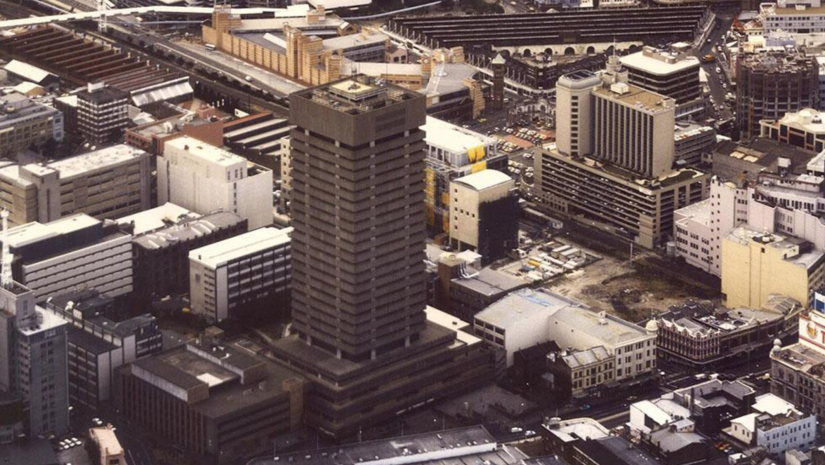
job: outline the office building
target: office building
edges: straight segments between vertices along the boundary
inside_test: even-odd
[[[645,178],[659,177],[671,173],[674,159],[673,129],[675,124],[674,100],[642,89],[620,80],[616,82],[609,82],[593,90],[594,104],[594,157],[637,174]]]
[[[194,220],[203,216],[179,206],[171,203],[166,203],[157,207],[119,218],[116,221],[121,228],[129,232],[134,236],[138,236],[172,226],[178,224]]]
[[[45,309],[61,318],[68,323],[69,396],[71,404],[94,410],[113,398],[115,369],[138,358],[159,352],[162,348],[162,338],[157,319],[149,313],[128,318],[121,307],[115,304],[114,299],[96,291],[85,290],[70,292],[45,302]]]
[[[451,323],[440,323],[439,312],[426,312],[424,192],[425,135],[420,128],[425,122],[425,97],[408,90],[360,76],[291,94],[290,103],[291,121],[296,125],[291,134],[292,164],[293,283],[292,302],[294,336],[279,340],[273,349],[277,358],[307,374],[313,384],[307,408],[307,423],[337,437],[355,433],[359,427],[395,416],[416,406],[466,390],[489,375],[492,359],[475,337],[452,330]]]
[[[539,150],[536,155],[536,168],[534,191],[551,209],[570,217],[578,217],[601,224],[603,229],[615,235],[629,239],[644,247],[651,248],[663,244],[672,231],[675,210],[700,201],[706,196],[707,183],[711,175],[689,168],[673,171],[671,175],[659,180],[647,180],[638,178],[631,173],[603,164],[592,158],[577,159],[563,155],[557,151]]]
[[[193,312],[212,324],[238,316],[240,312],[258,302],[279,296],[283,299],[290,289],[291,277],[291,247],[290,240],[291,228],[280,230],[270,227],[265,227],[236,236],[189,251],[190,303]],[[268,310],[274,313],[279,309],[271,304]]]
[[[121,140],[123,131],[128,123],[127,106],[129,102],[129,95],[125,92],[107,86],[102,82],[93,84],[89,83],[86,90],[77,93],[77,120],[79,132],[91,146],[101,146]]]
[[[496,139],[488,137],[476,132],[431,116],[427,116],[425,125],[421,128],[425,133],[425,139],[427,154],[425,159],[426,171],[425,204],[427,225],[430,235],[450,234],[450,183],[456,179],[487,169],[492,169],[504,172],[507,168],[508,158],[506,154],[498,152]]]
[[[769,233],[738,226],[722,239],[722,290],[725,305],[730,308],[742,307],[751,308],[761,308],[767,305],[772,295],[782,295],[792,298],[806,306],[812,305],[814,290],[825,286],[825,251],[815,249],[812,243],[792,236],[785,236],[775,233]]]
[[[560,347],[584,351],[594,347],[603,346],[612,359],[612,378],[617,382],[631,381],[638,377],[642,377],[652,372],[656,367],[655,333],[602,311],[596,311],[577,301],[543,290],[523,289],[512,293],[476,315],[474,321],[474,333],[491,346],[506,352],[508,367],[512,365],[515,352],[544,342],[553,341]]]
[[[746,142],[721,141],[711,152],[712,173],[726,181],[734,181],[738,183],[745,181],[752,183],[756,182],[759,175],[765,173],[798,175],[807,173],[812,171],[809,167],[818,153],[766,138],[758,137]],[[820,168],[818,175],[823,176]]]
[[[795,112],[805,108],[819,108],[819,67],[814,58],[795,53],[789,55],[785,52],[762,51],[762,52],[738,57],[736,61],[736,126],[740,140],[746,141],[760,134],[760,120],[778,120],[790,112]]]
[[[76,214],[47,223],[34,222],[11,228],[1,240],[7,241],[14,258],[12,267],[15,280],[33,291],[38,302],[79,289],[93,289],[113,297],[131,293],[133,289],[132,276],[132,236],[114,224],[108,224],[84,214]]]
[[[776,341],[770,354],[771,362],[771,392],[787,400],[799,408],[814,413],[820,421],[825,421],[825,348],[822,343],[825,326],[825,295],[820,288],[815,293],[813,306],[800,315],[798,323],[798,342],[781,348],[781,341]]]
[[[112,425],[107,425],[104,427],[93,428],[89,429],[89,438],[94,445],[94,449],[100,454],[96,463],[103,465],[127,465],[125,451],[118,440]]]
[[[628,72],[618,62],[618,57],[611,56],[605,71],[600,76],[588,71],[580,71],[560,77],[557,86],[557,146],[555,150],[540,150],[536,153],[534,192],[549,208],[650,248],[662,244],[672,229],[674,210],[702,200],[706,194],[707,174],[688,168],[674,170],[674,100],[628,84]]]
[[[790,297],[775,295],[769,298],[765,306],[760,309],[715,307],[711,304],[690,301],[671,307],[653,320],[657,330],[657,346],[659,359],[700,372],[706,372],[722,366],[736,364],[766,354],[775,338],[788,338],[796,334],[798,317],[804,306]]]
[[[216,118],[217,110],[211,106],[205,106],[193,111],[189,111],[169,117],[127,128],[124,135],[125,143],[154,155],[163,155],[166,142],[182,136],[187,136],[217,147],[223,145],[224,140],[224,122]]]
[[[11,274],[11,254],[5,242],[0,267],[0,395],[4,400],[4,405],[16,416],[22,413],[22,425],[13,421],[3,426],[4,440],[20,432],[31,438],[48,434],[63,435],[69,430],[69,399],[67,351],[67,324],[61,319],[36,305],[34,292],[13,280]],[[2,214],[4,234],[7,229],[8,212]]]
[[[271,170],[250,162],[237,155],[187,136],[183,136],[165,143],[164,155],[158,159],[158,204],[169,202],[202,214],[208,214],[218,210],[236,213],[247,220],[250,230],[272,224],[273,194],[273,180]]]
[[[169,295],[189,293],[189,252],[194,249],[227,239],[247,232],[247,220],[232,212],[217,212],[188,221],[185,221],[135,237],[133,241],[134,273],[134,283],[135,297],[146,300],[162,298]]]
[[[602,84],[601,78],[596,74],[588,70],[582,70],[559,77],[556,87],[557,100],[556,111],[556,139],[557,149],[560,154],[573,157],[577,157],[591,155],[594,150],[594,130],[592,122],[594,118],[594,113],[592,91]]]
[[[725,435],[746,448],[753,447],[764,447],[772,457],[784,457],[785,452],[792,449],[807,450],[815,444],[816,438],[816,417],[799,411],[793,404],[771,393],[756,397],[754,403],[751,407],[751,413],[732,419],[730,427],[724,429]]]
[[[505,257],[512,250],[518,247],[518,222],[520,215],[517,192],[514,180],[509,176],[497,170],[485,170],[456,179],[450,183],[450,242],[452,247],[459,251],[467,249],[474,250],[482,256],[482,264],[485,265]]]
[[[775,33],[781,31],[788,33],[805,35],[825,32],[825,13],[820,0],[780,0],[775,3],[765,4],[760,4],[761,13],[764,17],[763,24],[764,34]]]
[[[0,105],[4,110],[0,118],[0,157],[6,157],[13,158],[16,153],[34,147],[41,147],[48,141],[62,142],[64,138],[64,118],[61,112],[51,107],[35,102],[30,98],[17,92],[13,92],[0,96]]]
[[[0,206],[10,212],[9,221],[16,226],[35,221],[47,223],[71,214],[84,213],[101,220],[112,219],[141,211],[150,207],[150,156],[145,152],[122,144],[43,164],[31,164],[21,165],[10,163],[0,166],[0,188],[4,192],[0,199]]]
[[[809,108],[803,108],[798,111],[785,113],[780,119],[768,120],[764,119],[760,121],[760,136],[766,138],[819,153],[825,150],[825,123],[823,123],[823,115],[820,111]]]
[[[305,381],[293,373],[233,342],[218,341],[211,338],[201,339],[133,362],[116,369],[116,394],[117,408],[135,426],[158,435],[196,457],[218,464],[235,464],[257,455],[272,452],[272,438],[297,429],[302,425]]]
[[[677,123],[674,137],[674,159],[675,167],[697,166],[703,163],[703,156],[708,157],[712,151],[717,142],[716,138],[717,136],[715,129],[709,126],[702,126],[694,123],[682,122]]]
[[[621,58],[621,63],[628,71],[628,80],[630,84],[655,93],[674,99],[676,104],[676,119],[688,118],[704,110],[705,106],[699,75],[700,65],[699,59],[694,56],[681,51],[657,49],[646,45],[642,51],[630,54]]]

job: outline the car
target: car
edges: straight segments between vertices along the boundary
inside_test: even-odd
[[[585,411],[590,409],[592,407],[588,404],[583,404],[580,408],[580,410]]]
[[[252,82],[253,80],[253,78],[251,76],[247,75],[244,79],[248,82]]]
[[[717,74],[721,74],[721,72],[722,72],[720,67],[716,67],[715,70]]]
[[[93,424],[97,426],[101,426],[103,425],[103,421],[99,418],[93,418],[92,420]]]
[[[510,430],[511,433],[519,433],[523,432],[523,428],[517,427],[511,427]]]
[[[525,432],[525,436],[528,437],[535,436],[536,434],[536,432],[532,430],[528,430]]]

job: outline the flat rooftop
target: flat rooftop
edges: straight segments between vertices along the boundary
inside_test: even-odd
[[[526,320],[533,321],[538,317],[547,318],[564,308],[575,308],[589,311],[589,307],[582,303],[558,294],[543,290],[521,289],[506,296],[475,315],[475,319],[505,330],[509,327]]]
[[[134,228],[133,235],[137,236],[149,232],[168,227],[183,221],[190,221],[201,217],[201,215],[179,206],[168,201],[166,204],[128,216],[122,217],[116,220],[118,224],[124,225],[134,223]]]
[[[190,154],[205,161],[213,163],[225,167],[230,167],[237,164],[242,163],[246,165],[247,161],[245,158],[218,147],[213,146],[194,138],[188,136],[185,136],[171,140],[165,143],[166,150],[173,148]]]
[[[637,69],[656,76],[665,76],[695,68],[698,76],[699,61],[696,57],[688,55],[682,55],[664,50],[645,50],[622,57],[621,58],[621,63],[630,68]]]
[[[431,116],[427,116],[425,125],[420,128],[426,132],[425,140],[428,145],[453,153],[467,153],[469,150],[492,145],[496,143],[495,139],[461,127]]]
[[[625,105],[643,109],[645,111],[652,113],[657,113],[665,111],[674,111],[674,103],[673,99],[651,92],[635,86],[624,83],[618,83],[610,85],[604,85],[594,89],[594,93]]]
[[[19,327],[18,330],[23,334],[27,336],[34,336],[32,335],[43,333],[68,324],[66,321],[52,312],[44,310],[40,307],[36,307],[35,310],[37,314],[37,323],[27,327]]]
[[[21,247],[44,240],[45,239],[65,234],[69,234],[87,228],[102,224],[102,222],[86,214],[81,213],[62,218],[45,224],[37,222],[33,222],[10,228],[7,234],[8,242],[10,247],[15,248]]]
[[[751,242],[757,242],[781,251],[788,251],[785,260],[789,262],[808,269],[819,263],[825,253],[825,251],[813,249],[813,244],[802,239],[792,236],[785,236],[774,233],[766,233],[763,231],[758,231],[746,226],[741,226],[736,228],[726,235],[724,238],[741,245],[747,245]],[[794,255],[790,254],[791,249],[798,248],[798,253]]]
[[[330,448],[299,452],[291,454],[277,454],[272,458],[253,460],[251,465],[275,465],[281,463],[291,463],[295,465],[365,465],[381,463],[431,463],[445,464],[460,463],[486,463],[478,456],[490,454],[499,459],[491,462],[501,465],[516,464],[524,456],[508,454],[506,449],[499,449],[496,440],[482,425],[469,427],[352,444],[347,444]]]
[[[420,97],[420,94],[398,86],[384,83],[378,83],[373,78],[360,74],[356,76],[292,94],[291,98],[303,98],[334,109],[340,112],[352,115],[365,114],[380,108],[385,108],[404,101]]]
[[[89,172],[103,170],[138,159],[150,156],[145,151],[123,144],[113,146],[104,148],[91,152],[51,162],[47,166],[48,168],[59,171],[61,180],[65,180]],[[27,169],[33,165],[26,165]]]
[[[90,428],[89,433],[95,440],[101,449],[112,455],[118,455],[124,453],[124,450],[120,444],[113,429],[107,426],[107,427]]]
[[[470,278],[456,278],[452,280],[452,285],[463,287],[483,295],[488,296],[509,292],[522,287],[526,287],[528,283],[520,279],[508,274],[488,268],[483,268],[477,271],[477,275]]]
[[[497,170],[491,169],[486,169],[457,179],[456,178],[453,182],[469,187],[477,191],[485,190],[505,184],[511,184],[515,185],[515,181],[509,176]]]
[[[226,264],[231,261],[265,250],[287,244],[291,241],[292,228],[278,229],[271,227],[264,227],[218,242],[189,251],[189,259],[214,269]]]

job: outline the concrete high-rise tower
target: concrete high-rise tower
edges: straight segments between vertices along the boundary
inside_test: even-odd
[[[375,82],[363,75],[294,93],[290,98],[291,122],[296,126],[291,132],[293,249],[293,336],[280,341],[274,348],[278,359],[304,372],[313,383],[306,413],[307,422],[337,437],[354,433],[357,428],[469,387],[489,376],[491,357],[476,344],[457,339],[455,330],[432,322],[426,312],[425,254],[424,171],[425,148],[424,133],[420,128],[426,120],[425,96],[399,87]]]
[[[425,326],[424,242],[426,237],[423,204],[424,190],[424,132],[418,128],[426,122],[424,96],[407,91],[348,80],[325,87],[323,91],[298,94],[291,98],[292,118],[297,127],[292,132],[292,216],[294,225],[293,294],[293,326],[308,343],[336,353],[337,357],[353,360],[371,359],[392,348],[408,345]]]
[[[491,108],[498,110],[504,108],[504,84],[506,61],[501,54],[498,54],[495,59],[492,60],[491,65],[493,76],[493,83],[491,95]]]

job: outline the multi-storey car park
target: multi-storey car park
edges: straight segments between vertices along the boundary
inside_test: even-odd
[[[431,17],[399,17],[391,19],[386,26],[388,30],[431,48],[462,46],[469,50],[476,46],[489,46],[498,49],[512,47],[539,47],[541,52],[548,45],[569,45],[570,54],[575,53],[572,44],[626,42],[639,42],[648,43],[657,41],[692,40],[697,31],[709,18],[707,6],[692,5],[666,8],[635,8],[611,10],[563,11],[551,14],[510,14],[485,16]]]

